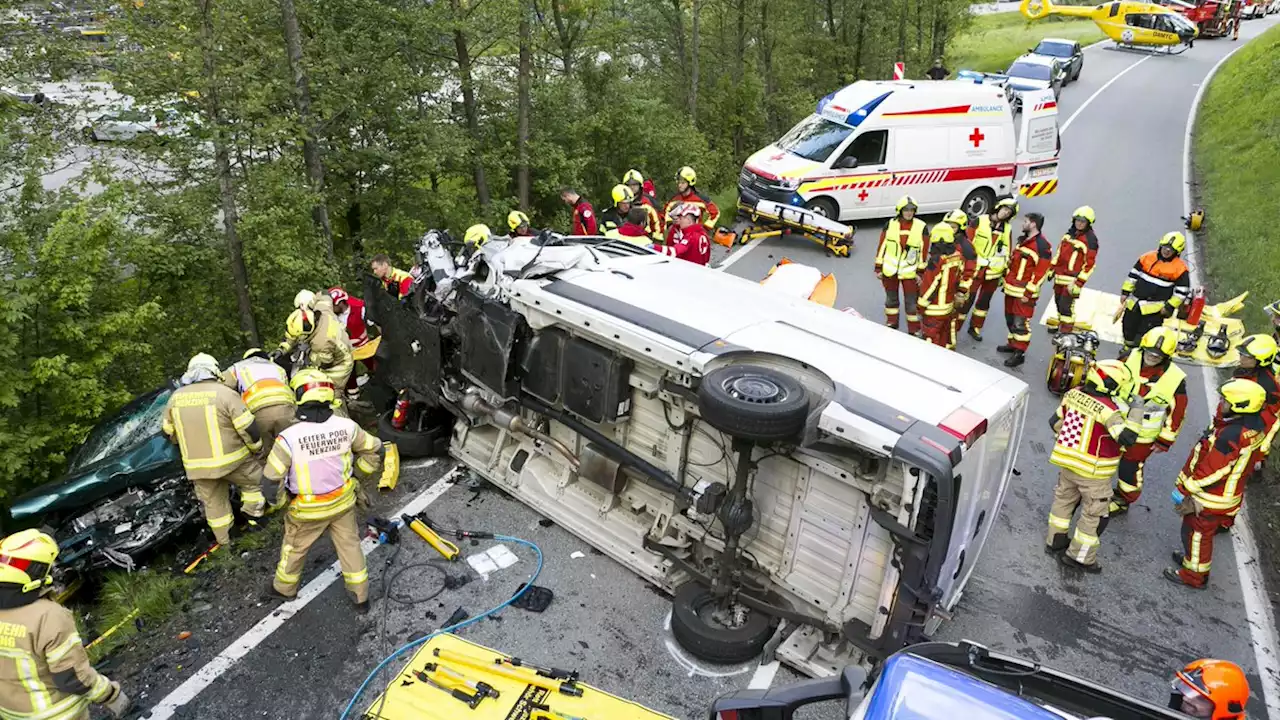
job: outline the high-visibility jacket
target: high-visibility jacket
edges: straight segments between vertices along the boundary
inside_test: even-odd
[[[1052,270],[1055,284],[1061,286],[1076,286],[1082,289],[1095,268],[1099,244],[1092,227],[1081,234],[1073,229],[1063,236],[1052,261]]]
[[[252,413],[266,407],[295,404],[294,392],[290,389],[287,374],[281,366],[274,362],[265,358],[251,357],[234,364],[222,374],[223,383],[241,394],[242,399]]]
[[[982,269],[984,279],[997,279],[1002,278],[1008,267],[1011,248],[1011,227],[1009,223],[993,223],[988,215],[983,215],[974,220],[972,241],[977,255],[977,266]]]
[[[1011,254],[1010,265],[1004,277],[1003,292],[1007,298],[1023,298],[1034,301],[1038,298],[1041,285],[1047,276],[1050,268],[1051,246],[1043,234],[1037,234],[1031,237],[1023,237]]]
[[[1259,415],[1263,422],[1266,439],[1261,448],[1261,453],[1265,456],[1269,455],[1270,448],[1280,429],[1280,378],[1277,374],[1276,366],[1247,369],[1238,367],[1233,373],[1233,377],[1252,380],[1262,387],[1266,395],[1263,408]],[[1222,421],[1224,406],[1220,401],[1215,414],[1214,425]]]
[[[645,228],[627,221],[619,227],[605,232],[606,237],[624,240],[635,244],[648,246],[653,240],[646,232]]]
[[[1189,299],[1191,291],[1189,269],[1180,256],[1164,262],[1157,251],[1151,251],[1140,256],[1122,286],[1121,295],[1126,309],[1136,309],[1144,315],[1167,311],[1170,315]]]
[[[390,267],[387,275],[381,281],[385,290],[394,297],[402,299],[410,294],[413,282],[413,278],[411,274],[405,271],[395,267]]]
[[[178,443],[187,476],[192,479],[218,479],[228,474],[246,458],[261,449],[261,440],[254,427],[254,416],[236,391],[217,381],[210,380],[193,383],[173,391],[163,412],[162,432]]]
[[[1215,423],[1210,432],[1194,446],[1176,481],[1176,488],[1181,492],[1192,497],[1202,505],[1206,514],[1234,515],[1242,500],[1248,476],[1265,440],[1265,429],[1262,418],[1257,413],[1235,416]]]
[[[1149,367],[1144,365],[1142,359],[1143,351],[1139,348],[1131,351],[1124,362],[1134,377],[1139,379],[1138,393],[1145,401],[1142,423],[1138,431],[1138,444],[1158,442],[1166,448],[1173,446],[1184,419],[1188,401],[1185,372],[1169,360],[1163,366]]]
[[[309,363],[323,372],[335,385],[339,390],[345,387],[354,365],[352,346],[342,322],[333,312],[331,301],[326,307],[317,299],[316,326],[309,338]],[[294,346],[304,338],[286,337],[280,346],[282,351],[286,353],[291,352]]]
[[[656,206],[654,200],[650,197],[646,195],[642,195],[638,202],[645,208],[647,215],[647,220],[645,228],[648,236],[656,240],[660,240],[664,237],[665,229],[663,215]]]
[[[103,703],[113,699],[117,691],[110,680],[95,670],[90,662],[70,611],[49,599],[36,599],[28,604],[0,609],[0,720],[78,720],[89,717],[88,708],[91,703]]]
[[[1125,413],[1113,398],[1091,394],[1080,388],[1074,388],[1065,394],[1054,418],[1055,444],[1050,456],[1050,463],[1087,478],[1102,480],[1110,478],[1117,471],[1122,450],[1119,440],[1127,428]]]
[[[946,235],[934,234],[931,245],[931,251],[935,254],[920,277],[919,305],[925,316],[944,317],[952,314],[955,310],[955,297],[960,288],[961,277],[964,267],[964,257],[956,250],[950,250],[944,255],[937,255],[939,247],[948,244],[939,240]]]
[[[698,207],[702,212],[700,220],[707,228],[713,228],[718,220],[720,213],[718,208],[712,200],[703,196],[694,188],[690,187],[686,193],[677,193],[668,201],[664,207],[663,215],[667,217],[678,204],[687,203]]]
[[[302,421],[281,431],[267,461],[265,476],[276,483],[282,480],[292,497],[289,513],[299,520],[317,520],[333,517],[353,507],[356,501],[355,486],[352,480],[353,458],[355,468],[368,475],[375,473],[381,465],[381,442],[350,419],[332,415],[323,422]]]
[[[882,234],[876,254],[875,267],[878,274],[886,278],[913,279],[925,268],[929,254],[929,234],[924,222],[916,217],[906,222],[896,218],[891,219]]]

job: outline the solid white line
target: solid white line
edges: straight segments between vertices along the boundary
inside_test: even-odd
[[[1262,685],[1262,695],[1270,718],[1280,718],[1280,648],[1264,580],[1258,563],[1259,553],[1246,513],[1242,513],[1238,518],[1230,534],[1259,677]],[[1183,155],[1183,193],[1184,215],[1189,216],[1192,210],[1192,165],[1191,154],[1198,109],[1209,84],[1222,65],[1247,43],[1246,41],[1219,60],[1201,82],[1193,101],[1186,127]],[[1217,389],[1218,377],[1212,367],[1200,365],[1207,406],[1211,412],[1217,403]],[[1202,274],[1197,263],[1190,266],[1193,284],[1200,287],[1204,286]],[[1186,234],[1189,256],[1195,253],[1195,234],[1188,229]]]
[[[767,238],[761,237],[750,241],[739,249],[731,254],[722,262],[713,269],[719,271],[723,271],[735,263]]]
[[[1060,134],[1065,134],[1068,128],[1079,115],[1100,95],[1114,83],[1130,71],[1155,56],[1153,55],[1148,55],[1124,69],[1115,75],[1089,97],[1085,101],[1060,127]]]
[[[766,664],[759,665],[753,675],[747,686],[748,689],[765,689],[770,687],[778,671],[780,665],[779,661],[775,660]]]
[[[218,655],[153,707],[146,716],[150,720],[167,720],[175,715],[177,709],[187,704],[288,621],[341,577],[340,564],[336,561],[303,587],[296,598],[283,604],[234,641]],[[439,498],[453,486],[450,473],[439,480],[395,513],[393,517],[420,512]],[[379,545],[375,539],[365,538],[361,544],[362,553],[367,556]],[[440,460],[436,458],[429,466]]]

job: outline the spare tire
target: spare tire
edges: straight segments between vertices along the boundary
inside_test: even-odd
[[[712,616],[716,599],[709,590],[694,582],[689,582],[680,588],[673,599],[672,632],[679,645],[696,657],[715,663],[730,664],[744,662],[760,655],[773,633],[773,624],[771,618],[758,611],[747,609],[744,622],[737,627],[727,627],[717,622]]]
[[[703,420],[718,430],[736,438],[760,443],[783,442],[798,439],[803,432],[809,412],[809,400],[803,386],[793,377],[772,369],[750,365],[730,365],[712,371],[702,379],[697,392],[699,413]]]

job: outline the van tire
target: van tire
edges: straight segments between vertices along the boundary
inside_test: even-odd
[[[678,589],[673,600],[671,626],[673,635],[680,646],[699,659],[722,664],[736,664],[758,657],[773,634],[773,625],[771,618],[755,610],[748,610],[745,622],[738,628],[726,628],[708,619],[710,611],[707,606],[716,600],[709,590],[694,582],[689,582]]]
[[[962,209],[971,216],[975,217],[988,214],[994,209],[995,201],[995,195],[993,191],[988,188],[978,188],[968,194],[961,205]]]
[[[716,429],[738,439],[761,443],[785,442],[798,439],[804,430],[809,412],[809,400],[803,386],[795,379],[776,370],[752,365],[730,365],[712,371],[702,379],[697,391],[698,411],[703,420]]]
[[[830,220],[839,222],[839,210],[837,205],[832,199],[824,197],[820,197],[806,201],[805,208],[821,215]]]

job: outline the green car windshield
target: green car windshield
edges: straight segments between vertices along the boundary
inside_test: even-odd
[[[69,463],[69,472],[74,473],[130,448],[161,432],[161,416],[170,394],[168,389],[157,393],[139,398],[122,409],[118,414],[94,428]]]

